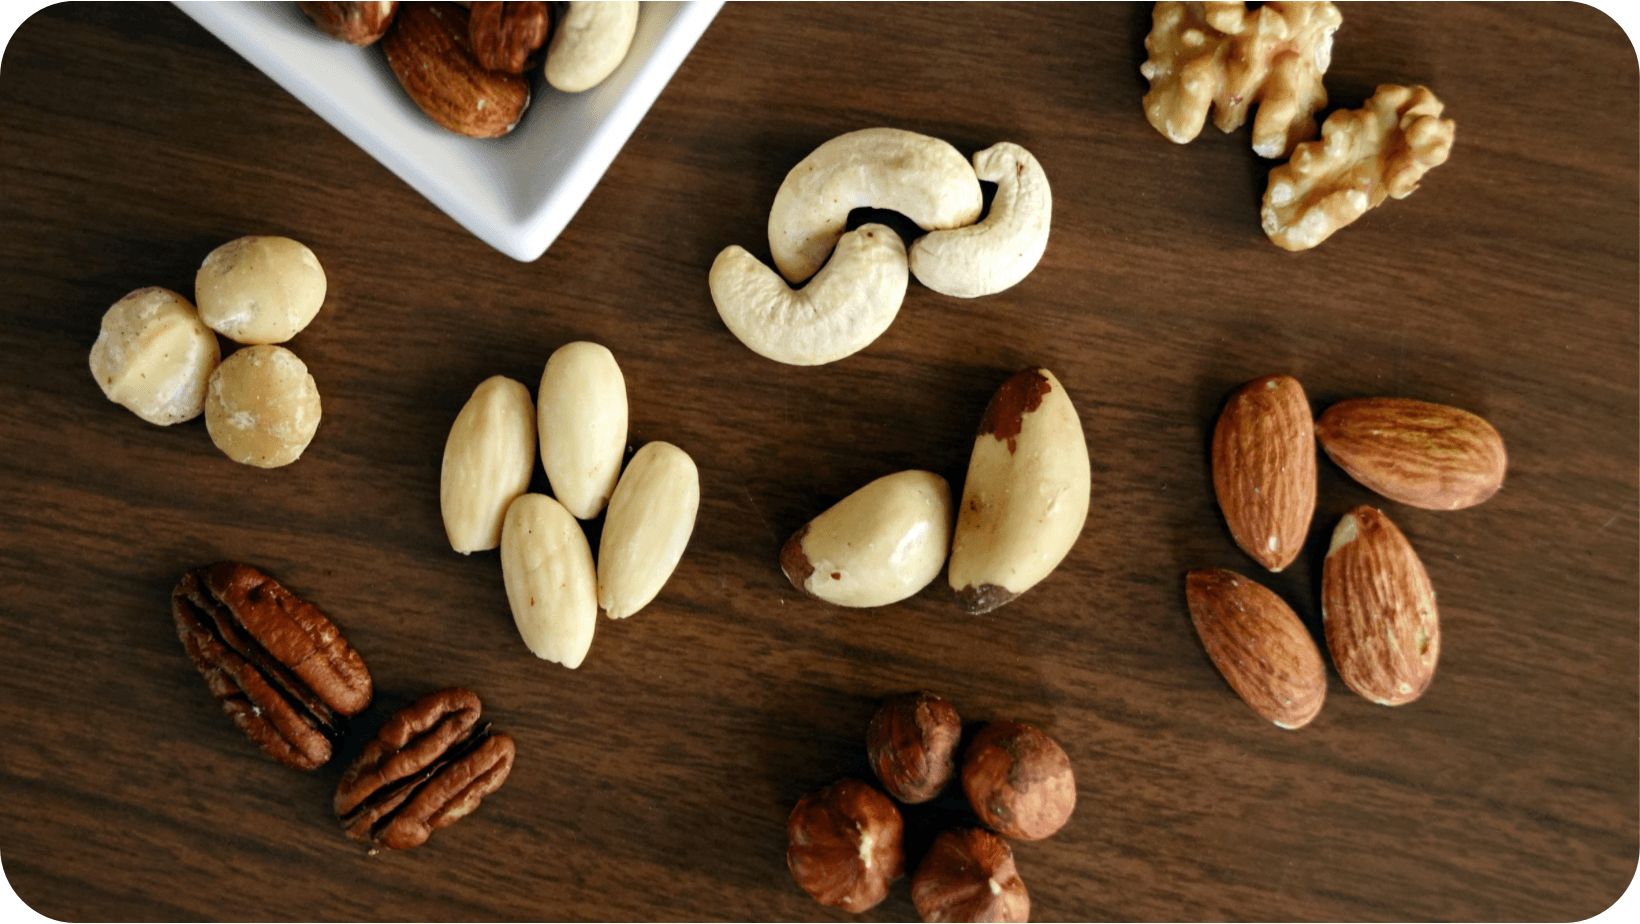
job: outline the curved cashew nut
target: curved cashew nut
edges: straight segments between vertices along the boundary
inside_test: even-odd
[[[796,284],[817,272],[845,229],[850,211],[861,206],[897,210],[925,230],[956,228],[976,222],[983,206],[978,178],[959,152],[946,141],[899,129],[872,128],[841,135],[816,148],[788,174],[774,198],[768,230],[772,257],[782,276]]]
[[[1045,251],[1051,222],[1052,198],[1045,174],[1035,157],[1017,144],[1002,142],[973,155],[975,173],[980,180],[998,183],[998,190],[985,221],[957,229],[930,232],[916,241],[909,252],[910,272],[927,287],[948,296],[968,298],[997,293],[1015,285],[1033,270]]]
[[[572,0],[564,17],[558,24],[549,43],[545,64],[545,76],[551,86],[565,92],[578,92],[594,87],[610,75],[625,59],[635,35],[639,11],[638,0],[610,0],[606,2],[583,2]]]
[[[739,246],[728,246],[715,260],[708,277],[713,299],[726,326],[743,344],[764,357],[792,365],[819,365],[841,359],[866,347],[890,325],[901,306],[909,277],[905,247],[895,232],[881,224],[867,224],[842,236],[830,261],[803,289],[793,291],[782,279]]]

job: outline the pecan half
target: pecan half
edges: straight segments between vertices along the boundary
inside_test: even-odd
[[[512,737],[478,722],[482,708],[478,696],[461,688],[449,688],[428,695],[393,715],[342,776],[334,797],[334,809],[348,838],[388,849],[406,849],[423,843],[435,830],[448,826],[473,811],[486,796],[502,786],[513,764],[515,749]]]
[[[372,699],[372,681],[360,655],[346,643],[336,626],[310,603],[303,601],[266,574],[249,565],[225,562],[185,573],[172,594],[172,608],[179,639],[232,721],[268,754],[288,766],[311,770],[328,761],[346,729],[346,718],[362,711]]]
[[[525,0],[525,2],[473,2],[469,9],[469,36],[474,56],[485,69],[520,75],[541,60],[540,52],[549,39],[552,25],[550,4],[541,0]]]

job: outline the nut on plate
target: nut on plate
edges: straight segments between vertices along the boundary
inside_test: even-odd
[[[1258,104],[1252,135],[1253,151],[1266,158],[1286,157],[1298,143],[1316,136],[1315,113],[1327,104],[1323,76],[1330,64],[1333,36],[1343,19],[1332,2],[1269,2],[1250,10],[1245,3],[1211,2],[1159,2],[1153,10],[1153,29],[1144,43],[1149,55],[1140,70],[1151,86],[1143,101],[1147,118],[1158,131],[1176,143],[1186,143],[1198,136],[1211,106],[1218,128],[1229,133],[1245,123],[1250,106]]]
[[[538,657],[572,669],[579,667],[590,647],[597,619],[597,591],[596,572],[590,547],[578,521],[553,498],[539,494],[523,494],[509,505],[503,523],[500,554],[505,589],[514,621],[528,649]]]
[[[270,344],[288,341],[307,326],[322,308],[327,289],[325,272],[313,252],[300,242],[280,236],[245,236],[223,244],[207,255],[196,275],[195,293],[200,316],[207,326],[231,340],[245,344]]]
[[[220,360],[220,347],[213,332],[204,324],[193,305],[177,293],[158,287],[148,287],[129,293],[107,309],[89,358],[90,371],[106,397],[148,422],[164,426],[192,419],[203,411],[209,378]]]
[[[498,374],[480,383],[458,414],[446,441],[440,477],[440,508],[447,537],[453,549],[462,554],[496,548],[500,543],[504,518],[511,503],[527,491],[536,458],[535,409],[525,385]]]
[[[890,795],[904,803],[915,804],[929,801],[936,797],[956,774],[956,754],[961,735],[961,720],[955,708],[941,696],[925,691],[893,696],[885,699],[869,724],[866,738],[868,759],[876,775]]]
[[[1248,382],[1231,395],[1215,426],[1212,447],[1212,465],[1215,494],[1235,542],[1248,554],[1273,573],[1281,571],[1296,559],[1306,538],[1316,503],[1317,477],[1314,424],[1307,398],[1298,380],[1286,375],[1269,375]]]
[[[990,400],[976,438],[959,507],[947,579],[967,613],[984,614],[1016,598],[1051,573],[1071,550],[1087,519],[1091,480],[1089,456],[1080,420],[1063,386],[1047,368],[1027,368],[1010,377]]]
[[[1320,650],[1299,617],[1278,595],[1257,583],[1226,569],[1201,569],[1188,573],[1186,583],[1187,602],[1194,626],[1209,657],[1235,692],[1259,715],[1284,729],[1301,728],[1318,714],[1324,702],[1327,682]]]
[[[369,46],[381,38],[389,28],[399,5],[397,0],[369,0],[369,2],[297,2],[297,6],[315,26],[331,37],[357,46]]]
[[[581,341],[560,346],[548,359],[539,384],[537,413],[541,460],[555,497],[578,519],[587,520],[599,515],[616,489],[628,433],[628,402],[623,373],[610,350],[599,344]]]
[[[596,86],[608,77],[626,58],[636,33],[640,6],[637,0],[598,0],[594,2],[571,0],[555,29],[546,54],[545,77],[550,86],[564,92],[580,92]]]
[[[1271,170],[1262,208],[1262,226],[1271,242],[1292,252],[1313,247],[1389,198],[1402,199],[1412,194],[1427,171],[1447,161],[1455,138],[1455,122],[1439,118],[1444,106],[1427,87],[1382,85],[1360,110],[1340,110],[1331,114],[1321,128],[1322,139],[1298,145],[1290,161]]]
[[[1439,655],[1440,639],[1435,593],[1422,563],[1406,537],[1384,514],[1365,504],[1344,515],[1334,532],[1323,568],[1322,585],[1323,626],[1328,647],[1339,676],[1351,690],[1380,705],[1395,706],[1413,702],[1425,692],[1433,676]]]
[[[800,529],[783,547],[780,558],[783,572],[798,591],[839,606],[858,607],[884,606],[912,596],[937,579],[949,551],[953,518],[950,491],[945,479],[931,472],[911,470],[880,477],[846,497]]]
[[[666,584],[681,559],[695,526],[700,494],[698,469],[688,453],[666,442],[650,442],[639,449],[623,473],[611,499],[600,540],[596,577],[598,606],[611,618],[626,618],[649,604]]]
[[[1035,157],[1017,143],[1001,142],[972,156],[974,171],[979,180],[998,184],[995,195],[985,220],[960,228],[930,231],[913,242],[908,256],[910,273],[930,289],[949,296],[969,298],[998,293],[1022,281],[1035,267],[1046,250],[1052,215],[1052,197],[1045,173]]]
[[[486,70],[473,53],[468,28],[468,11],[454,2],[406,3],[380,44],[398,81],[412,101],[437,124],[453,132],[477,139],[505,136],[517,125],[530,101],[529,82],[520,75]]]
[[[1025,840],[1041,840],[1057,832],[1070,818],[1076,803],[1075,779],[1068,757],[1058,744],[1035,727],[1015,722],[998,720],[983,727],[968,746],[961,767],[962,786],[972,808],[984,824],[1003,836]]]
[[[926,922],[1024,922],[1029,920],[1029,896],[1016,868],[1011,848],[1003,838],[982,829],[969,828],[944,831],[937,836],[911,879],[912,899],[922,920]]]
[[[479,724],[481,705],[477,696],[466,689],[449,688],[427,695],[393,715],[341,776],[333,800],[334,810],[348,838],[372,845],[372,849],[407,849],[424,843],[434,831],[449,826],[474,811],[485,797],[502,787],[514,763],[515,743],[505,732],[493,732],[489,723]]]
[[[820,904],[859,913],[880,903],[887,895],[889,884],[904,875],[903,818],[891,800],[867,783],[845,778],[799,800],[788,818],[788,867],[799,885]]]
[[[540,59],[539,51],[547,42],[551,29],[550,4],[541,0],[523,0],[523,2],[472,2],[469,7],[469,39],[476,59],[485,69],[521,75]]]
[[[310,443],[321,420],[322,407],[317,387],[305,364],[292,352],[279,345],[258,345],[240,349],[219,364],[208,379],[205,406],[206,427],[213,442],[229,458],[239,463],[265,468],[281,467],[297,460]]]
[[[1355,480],[1389,499],[1424,509],[1455,510],[1479,504],[1494,495],[1504,483],[1508,458],[1501,436],[1486,420],[1465,410],[1401,397],[1344,400],[1328,408],[1316,423],[1316,434],[1327,455]]]
[[[172,612],[179,638],[216,699],[235,724],[269,756],[296,769],[313,769],[329,761],[346,730],[346,719],[363,711],[371,702],[373,686],[363,660],[323,613],[253,566],[224,562],[185,573],[172,593]]]

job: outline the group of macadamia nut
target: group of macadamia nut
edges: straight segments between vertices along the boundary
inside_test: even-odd
[[[1265,158],[1291,157],[1271,172],[1261,211],[1263,229],[1274,244],[1291,252],[1311,248],[1388,198],[1406,198],[1428,170],[1447,161],[1454,140],[1455,122],[1440,117],[1444,105],[1424,86],[1381,85],[1360,110],[1333,112],[1317,132],[1315,114],[1328,103],[1323,81],[1342,16],[1332,2],[1276,2],[1250,9],[1241,2],[1159,2],[1153,12],[1153,29],[1144,43],[1149,54],[1140,71],[1151,83],[1143,102],[1147,118],[1158,131],[1176,143],[1189,143],[1200,131],[1211,107],[1217,127],[1228,133],[1245,123],[1250,106],[1258,104],[1252,135],[1253,151]]]
[[[907,599],[934,581],[948,561],[948,582],[966,613],[983,614],[1005,604],[1041,581],[1069,554],[1086,521],[1090,499],[1090,460],[1080,420],[1062,384],[1046,368],[1034,367],[1017,372],[1004,383],[988,404],[976,437],[959,509],[954,514],[947,480],[929,471],[911,470],[884,476],[851,494],[798,530],[781,549],[781,570],[797,590],[821,600],[844,607],[877,607]]]
[[[543,372],[535,405],[526,386],[499,374],[481,383],[459,413],[446,441],[440,483],[440,507],[450,545],[461,554],[500,548],[501,566],[511,612],[527,648],[538,657],[576,669],[588,653],[600,611],[617,620],[632,615],[654,599],[678,565],[693,530],[699,503],[699,473],[689,454],[667,442],[650,442],[641,447],[622,471],[628,429],[628,407],[624,377],[610,350],[591,342],[572,342],[553,352]],[[596,563],[580,523],[606,512]],[[528,492],[538,448],[554,496]]]
[[[768,225],[770,248],[778,275],[738,245],[725,248],[715,260],[708,279],[713,300],[727,328],[755,353],[782,363],[814,366],[842,359],[866,347],[887,329],[900,309],[911,275],[941,294],[967,298],[997,293],[1017,284],[1038,264],[1047,244],[1053,202],[1045,174],[1033,155],[1018,145],[1004,141],[974,155],[971,166],[953,146],[940,139],[894,128],[871,128],[844,134],[821,145],[790,171],[776,194]],[[898,211],[926,231],[908,249],[892,229],[874,222],[845,233],[851,210],[868,207]],[[983,222],[981,181],[997,183],[997,193]]]
[[[1034,727],[1009,720],[985,724],[973,736],[957,766],[963,725],[951,703],[930,692],[918,692],[886,698],[867,728],[867,760],[887,795],[864,781],[845,778],[799,800],[788,818],[788,867],[799,885],[819,903],[857,913],[878,905],[905,871],[904,818],[894,799],[909,807],[931,802],[958,776],[977,824],[948,829],[938,834],[911,879],[912,898],[922,921],[1025,922],[1031,904],[1006,838],[1041,841],[1061,829],[1075,810],[1076,786],[1069,758],[1056,742]]]
[[[206,257],[194,280],[197,307],[181,294],[158,286],[133,291],[108,308],[89,358],[91,372],[107,397],[149,422],[166,426],[205,415],[207,429],[215,445],[234,461],[263,468],[281,467],[297,460],[313,438],[321,417],[320,396],[307,367],[293,352],[281,346],[306,327],[321,309],[326,293],[326,275],[312,251],[297,241],[278,236],[247,236],[219,246]],[[216,334],[247,346],[223,360]]]
[[[439,125],[458,134],[480,138],[500,137],[514,129],[532,100],[528,73],[538,70],[552,88],[574,94],[598,86],[625,60],[635,37],[641,8],[637,0],[546,2],[405,3],[390,2],[300,2],[296,4],[314,25],[331,37],[360,47],[380,43],[387,61],[408,97]]]

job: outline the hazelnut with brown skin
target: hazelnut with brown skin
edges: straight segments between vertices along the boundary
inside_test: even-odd
[[[1029,897],[1025,886],[1017,873],[1011,849],[1002,837],[981,829],[947,830],[938,835],[912,878],[912,898],[922,920],[926,922],[1024,922],[1029,920]]]
[[[961,734],[960,716],[949,702],[933,693],[918,692],[898,695],[886,699],[872,719],[867,732],[868,757],[873,770],[889,794],[904,803],[915,804],[929,801],[940,793],[956,772],[956,753]]]
[[[800,799],[788,818],[788,866],[800,886],[820,903],[855,913],[877,905],[887,895],[889,884],[904,874],[903,819],[892,801],[868,783],[846,778]]]
[[[1035,728],[1020,723],[1003,721],[989,724],[977,732],[964,757],[961,774],[963,787],[971,806],[984,824],[1002,835],[1023,840],[1040,840],[1053,834],[1065,824],[1074,810],[1076,795],[1074,777],[1067,754],[1053,740]]]

